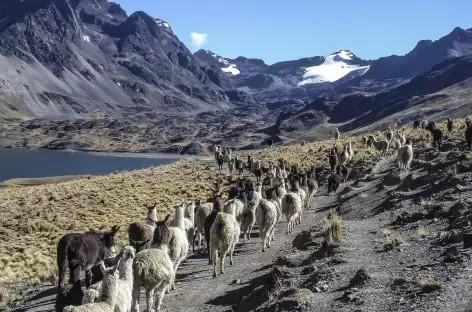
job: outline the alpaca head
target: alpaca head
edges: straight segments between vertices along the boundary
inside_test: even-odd
[[[470,127],[471,123],[471,120],[467,117],[465,120],[466,126],[469,127]]]
[[[105,257],[107,257],[111,255],[114,255],[115,251],[115,236],[121,226],[116,225],[112,227],[110,231],[102,232],[96,232],[99,238],[102,243],[105,250]]]
[[[148,213],[147,214],[147,221],[151,223],[149,224],[153,224],[156,220],[157,209],[156,208],[157,204],[155,201],[154,203],[149,205],[145,204],[144,205],[147,209]]]
[[[160,246],[166,244],[170,238],[170,234],[168,225],[167,224],[168,219],[170,218],[170,214],[168,214],[164,220],[155,222],[156,227],[154,231],[153,240],[152,245],[155,245]]]

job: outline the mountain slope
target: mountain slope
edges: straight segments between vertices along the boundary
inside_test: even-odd
[[[5,7],[0,13],[4,17],[0,22],[0,57],[2,102],[6,103],[6,117],[35,117],[51,119],[70,119],[83,118],[87,113],[98,110],[118,119],[133,113],[135,119],[146,119],[142,111],[150,111],[185,114],[193,114],[204,111],[232,108],[240,102],[254,103],[253,99],[233,90],[233,84],[219,68],[209,65],[195,57],[175,35],[167,22],[152,17],[143,12],[136,12],[128,16],[118,4],[102,0],[14,0],[11,5]]]

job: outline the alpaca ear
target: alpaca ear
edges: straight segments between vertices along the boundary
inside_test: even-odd
[[[164,223],[167,222],[171,215],[169,213],[163,221]]]
[[[117,225],[113,226],[111,230],[113,236],[114,235],[115,235],[121,227],[121,225]]]

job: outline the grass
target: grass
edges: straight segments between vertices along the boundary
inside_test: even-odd
[[[322,231],[326,246],[331,246],[339,244],[342,240],[343,236],[343,221],[341,217],[335,213],[330,213],[323,221],[323,227]]]
[[[424,227],[422,226],[421,225],[418,229],[418,234],[421,238],[425,238],[431,235],[431,232]]]
[[[442,288],[442,284],[443,285],[441,281],[437,281],[432,279],[424,279],[420,281],[421,292],[424,293],[428,293],[439,289]]]
[[[386,241],[383,246],[383,249],[386,251],[392,250],[393,248],[402,244],[403,244],[404,241],[403,240],[400,236],[395,236],[392,231],[391,229],[385,228],[386,229],[382,229],[382,232],[385,237]]]

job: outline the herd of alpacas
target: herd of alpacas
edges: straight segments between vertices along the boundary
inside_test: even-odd
[[[175,211],[174,218],[169,220],[170,214],[158,221],[156,203],[145,205],[147,214],[143,221],[129,224],[128,228],[129,244],[116,254],[115,249],[115,236],[121,227],[115,225],[108,231],[101,232],[69,233],[60,239],[57,246],[57,261],[59,272],[58,293],[56,297],[56,311],[110,311],[120,312],[139,311],[140,291],[144,289],[146,296],[147,311],[160,310],[164,294],[176,289],[175,281],[177,269],[187,257],[190,249],[194,252],[203,252],[208,258],[208,263],[213,265],[213,278],[217,277],[217,263],[221,274],[225,273],[225,258],[229,255],[229,264],[233,265],[233,253],[242,233],[243,242],[247,242],[256,223],[260,234],[262,253],[275,241],[274,231],[284,215],[286,220],[286,233],[291,233],[296,225],[301,224],[303,210],[309,209],[321,179],[317,173],[319,169],[313,166],[306,170],[300,170],[295,166],[286,166],[281,159],[277,164],[269,163],[267,168],[263,168],[260,161],[249,156],[246,163],[236,156],[231,156],[231,149],[215,146],[215,159],[220,171],[225,164],[231,174],[235,169],[240,176],[236,183],[229,187],[227,200],[223,200],[222,179],[215,181],[212,197],[207,202],[187,200],[173,207]],[[395,132],[390,128],[382,134],[386,137],[378,140],[372,135],[362,138],[362,146],[373,146],[381,156],[387,155],[390,146],[395,145],[399,169],[409,169],[413,158],[412,142],[405,137],[404,129]],[[347,180],[349,173],[348,165],[354,156],[351,142],[347,142],[340,152],[336,146],[326,151],[330,170],[328,177],[328,193],[336,191],[341,183]],[[434,122],[414,121],[414,129],[421,127],[431,132],[434,144],[440,146],[444,135]],[[465,135],[469,152],[472,144],[472,123],[467,118]],[[341,137],[337,127],[333,133],[336,143]],[[453,128],[452,120],[447,118],[447,128],[450,133]],[[81,275],[85,271],[85,292],[81,286]],[[253,175],[256,181],[244,176],[244,169]],[[65,283],[66,271],[69,270],[69,280]]]

